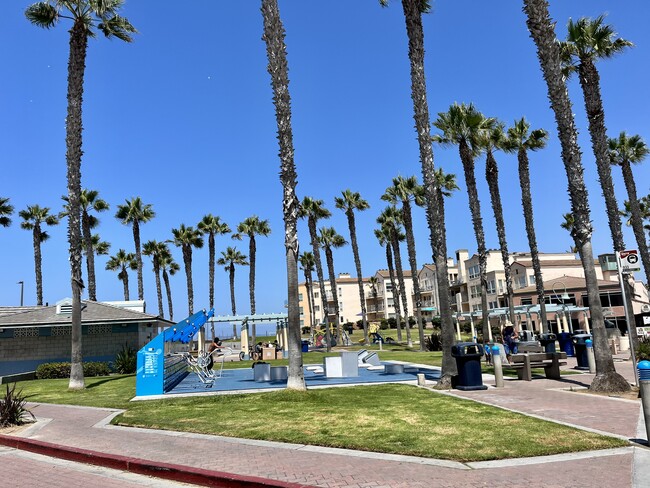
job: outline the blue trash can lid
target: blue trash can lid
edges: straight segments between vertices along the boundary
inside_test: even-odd
[[[637,366],[639,370],[650,370],[650,361],[644,360],[643,360],[639,362]]]
[[[491,351],[494,353],[498,354],[500,353],[500,349],[498,345],[495,345],[491,346]]]
[[[593,347],[593,341],[590,339],[586,339],[585,342],[586,346],[589,347]]]

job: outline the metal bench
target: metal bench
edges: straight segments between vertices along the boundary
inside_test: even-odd
[[[510,364],[503,364],[503,369],[512,369],[516,370],[520,380],[532,381],[532,368],[543,368],[545,372],[546,378],[555,379],[560,379],[560,366],[568,364],[564,361],[560,361],[567,358],[566,352],[556,352],[554,353],[521,353],[515,354],[510,357]]]

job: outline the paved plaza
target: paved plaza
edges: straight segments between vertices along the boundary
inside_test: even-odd
[[[629,447],[600,451],[522,459],[468,463],[460,463],[430,459],[214,436],[111,426],[109,421],[120,412],[114,410],[42,404],[30,405],[39,422],[16,434],[25,445],[0,448],[5,480],[20,476],[20,487],[42,486],[43,476],[63,476],[68,481],[50,486],[76,486],[94,484],[104,486],[177,486],[173,480],[189,481],[211,486],[346,487],[476,487],[497,486],[520,487],[591,487],[597,486],[650,487],[650,450],[643,446],[646,436],[639,400],[587,394],[576,391],[588,386],[594,376],[587,374],[564,376],[561,381],[537,378],[530,382],[508,379],[502,389],[493,388],[493,376],[484,376],[488,390],[471,392],[451,391],[446,394],[478,401],[545,419],[634,441]],[[25,450],[54,455],[61,450],[73,453],[76,460],[92,458],[102,466],[119,469],[113,476],[97,467],[76,469]],[[632,363],[618,359],[616,363],[618,371],[634,383]],[[140,474],[162,475],[168,485],[159,480],[149,485],[151,479]],[[3,436],[2,443],[6,445],[18,437]],[[128,468],[140,475],[124,473]],[[574,365],[570,357],[568,368]]]

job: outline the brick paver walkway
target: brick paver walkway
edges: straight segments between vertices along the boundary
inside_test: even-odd
[[[34,439],[112,454],[215,470],[321,487],[459,487],[507,486],[512,487],[556,487],[633,486],[633,467],[634,451],[633,447],[594,453],[465,465],[418,458],[395,456],[209,436],[106,426],[111,410],[39,404],[31,409],[39,419],[52,419],[28,436]],[[505,388],[474,392],[452,392],[457,396],[477,400],[554,420],[631,438],[635,437],[639,415],[639,402],[558,390],[590,381],[591,375],[569,376],[566,381],[536,379],[532,382],[507,381]],[[626,369],[626,364],[617,364],[617,368]]]

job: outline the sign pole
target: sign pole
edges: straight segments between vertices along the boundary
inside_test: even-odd
[[[630,344],[631,357],[635,374],[635,385],[639,387],[639,380],[636,365],[636,360],[632,337],[632,331],[636,332],[636,324],[632,327],[630,316],[634,321],[634,318],[631,310],[629,310],[623,279],[623,272],[622,258],[629,256],[628,251],[623,251],[623,253],[616,251],[617,267],[619,283],[621,288],[628,333],[628,337]],[[632,254],[636,256],[636,251]]]

